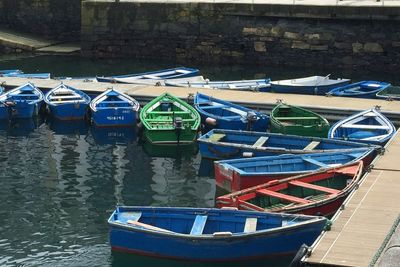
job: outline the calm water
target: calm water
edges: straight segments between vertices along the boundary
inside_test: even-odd
[[[188,266],[190,264],[156,260],[117,253],[111,253],[108,241],[108,229],[106,221],[117,204],[135,205],[213,207],[216,193],[211,162],[202,161],[195,146],[183,149],[160,150],[160,148],[143,144],[139,141],[135,129],[100,130],[92,128],[84,122],[64,123],[45,118],[39,118],[34,120],[28,120],[0,123],[0,176],[1,181],[0,194],[0,266]],[[100,61],[52,56],[42,57],[14,57],[0,58],[0,69],[20,68],[27,72],[50,72],[57,76],[76,76],[116,74],[129,73],[175,66],[164,62]],[[205,76],[215,79],[231,78],[236,79],[260,77],[268,75],[279,78],[332,73],[337,77],[345,73],[320,70],[316,73],[303,69],[246,68],[232,66],[225,68],[201,66],[191,66],[201,68]],[[270,262],[263,262],[262,266],[286,266],[291,259],[285,258]],[[397,81],[389,73],[373,79],[384,78],[393,82]],[[363,78],[359,75],[346,77]],[[244,266],[250,263],[237,264]]]

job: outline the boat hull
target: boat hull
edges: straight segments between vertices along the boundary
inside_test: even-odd
[[[16,102],[15,105],[6,107],[4,105],[0,107],[0,119],[18,119],[31,118],[38,115],[39,110],[40,108],[40,104],[38,103],[34,103],[30,104],[26,102]]]
[[[324,95],[334,88],[336,87],[345,85],[349,83],[348,79],[341,82],[339,82],[335,84],[322,86],[294,86],[275,84],[271,83],[271,92],[278,93],[287,93],[298,94],[319,95]]]
[[[168,144],[187,143],[191,143],[195,142],[198,134],[198,130],[181,131],[179,135],[177,133],[174,129],[170,130],[154,130],[145,129],[144,134],[147,140],[152,143],[155,144]]]
[[[151,225],[141,223],[142,226],[136,226],[126,222],[137,210],[123,214],[113,213],[109,220],[110,231],[109,236],[110,246],[114,250],[155,257],[189,261],[203,261],[210,262],[233,261],[268,258],[279,255],[295,254],[303,243],[310,245],[319,235],[325,226],[326,220],[320,217],[311,217],[307,219],[303,216],[279,215],[269,213],[247,212],[232,210],[173,208],[161,208],[151,207],[155,217],[159,209],[168,209],[168,213],[162,214],[163,218],[157,217],[148,218],[145,211],[141,211],[141,217],[145,217],[153,222],[157,221],[172,231],[148,230],[153,228],[145,228]],[[211,225],[203,227],[206,234],[189,233],[183,230],[195,224],[193,220],[186,220],[185,210],[195,212],[194,218],[200,214],[209,218],[211,224],[219,223],[218,229]],[[239,222],[247,218],[255,218],[264,225],[267,219],[272,228],[267,229],[263,228],[244,233],[243,224]],[[183,212],[173,213],[176,209],[183,210]],[[215,218],[213,214],[219,214]],[[217,232],[229,230],[228,232]]]
[[[93,112],[92,113],[92,120],[95,125],[99,127],[116,127],[135,126],[137,118],[137,111],[130,108],[109,108],[105,109],[99,109]]]
[[[48,105],[51,115],[56,118],[60,120],[79,120],[84,119],[87,114],[88,104],[84,103],[69,103],[71,104],[52,105]]]
[[[223,196],[217,198],[216,206],[220,208],[225,207],[232,207],[244,210],[262,211],[292,213],[298,213],[308,215],[331,216],[336,212],[347,197],[357,186],[361,179],[363,167],[361,162],[336,168],[338,169],[333,168],[292,178],[266,183]],[[283,195],[284,200],[277,202],[273,202],[273,199],[283,198],[279,195]],[[312,182],[319,182],[324,186],[313,185]],[[289,187],[289,184],[296,184],[301,186]],[[279,192],[289,192],[287,196]],[[288,204],[281,205],[282,203],[292,203]],[[267,198],[262,194],[267,194]]]

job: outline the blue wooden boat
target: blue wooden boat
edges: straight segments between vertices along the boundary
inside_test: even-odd
[[[346,152],[351,151],[357,148],[372,148],[378,150],[382,147],[374,145],[348,141],[324,138],[277,134],[257,132],[218,129],[214,129],[202,136],[198,139],[201,156],[205,158],[216,159],[221,159],[262,156],[270,156],[282,154],[305,154],[329,152]]]
[[[201,116],[202,122],[209,130],[215,127],[221,129],[245,130],[260,131],[266,131],[269,123],[269,116],[265,114],[250,109],[240,105],[218,99],[199,93],[197,93],[194,100],[194,106]]]
[[[340,96],[345,97],[368,98],[376,98],[376,94],[386,88],[390,86],[390,84],[385,82],[373,81],[361,81],[359,82],[350,84],[343,86],[337,87],[328,92],[327,95]]]
[[[347,140],[359,142],[379,145],[383,146],[395,133],[396,129],[392,122],[387,118],[376,108],[372,108],[355,114],[349,117],[339,121],[333,125],[330,129],[328,133],[328,138],[342,139]]]
[[[257,91],[265,92],[270,91],[270,81],[272,81],[268,78],[266,79],[245,80],[231,81],[211,81],[207,80],[199,82],[184,82],[168,81],[170,80],[165,81],[165,85],[169,86],[182,87],[190,87],[199,88],[233,90]]]
[[[112,250],[154,257],[193,261],[203,261],[214,262],[259,259],[281,255],[294,255],[303,243],[309,245],[320,235],[326,224],[326,219],[322,217],[270,213],[266,212],[242,211],[230,209],[184,208],[156,207],[122,207],[116,208],[108,220],[110,231],[110,242]]]
[[[108,77],[97,77],[97,82],[111,82],[116,83],[114,82],[125,83],[130,83],[134,80],[141,79],[158,79],[162,80],[167,79],[174,79],[194,76],[198,75],[199,71],[198,69],[189,68],[183,67],[177,67],[179,68],[174,68],[161,70],[142,73],[134,74],[121,75]],[[117,77],[118,81],[115,80]]]
[[[90,104],[90,108],[91,110],[93,123],[97,126],[103,126],[101,127],[112,126],[132,126],[136,125],[137,115],[138,111],[140,107],[139,102],[127,95],[116,90],[112,89],[109,89],[104,92],[93,99]]]
[[[15,74],[19,73],[19,74],[23,73],[21,70],[17,69],[9,69],[7,70],[0,70],[0,76],[5,75],[3,74],[8,74],[15,73]]]
[[[329,79],[330,74],[324,77],[322,76],[312,76],[303,78],[289,79],[285,80],[271,81],[271,92],[280,93],[308,94],[315,95],[324,95],[332,89],[336,87],[344,85],[349,83],[351,79]]]
[[[77,120],[85,118],[87,113],[87,109],[91,99],[87,94],[79,90],[67,85],[62,83],[56,87],[52,89],[45,95],[44,100],[48,107],[52,116],[62,120]]]
[[[11,90],[5,93],[0,96],[0,119],[23,118],[30,118],[38,114],[44,97],[42,92],[35,86],[31,83],[28,83],[21,86]]]
[[[8,74],[3,74],[3,76],[8,77],[29,78],[27,79],[50,79],[50,73],[6,73]]]
[[[234,192],[275,180],[279,180],[285,178],[313,172],[323,169],[336,168],[346,164],[350,164],[362,160],[364,167],[367,167],[373,159],[374,152],[373,149],[360,148],[349,151],[341,152],[329,152],[310,154],[302,154],[298,155],[288,154],[277,156],[272,156],[236,159],[217,161],[214,163],[215,167],[215,172],[216,184],[227,191]]]

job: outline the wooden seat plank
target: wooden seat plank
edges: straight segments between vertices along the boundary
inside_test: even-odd
[[[337,194],[341,192],[341,191],[336,189],[320,186],[295,180],[296,181],[292,181],[288,183],[295,186],[299,186],[302,187],[316,190],[329,193],[332,194]]]
[[[320,141],[313,141],[309,143],[303,150],[305,150],[309,151],[315,149],[320,143]]]
[[[269,190],[265,189],[257,189],[256,192],[263,195],[270,196],[278,198],[289,201],[290,202],[294,202],[302,204],[306,204],[312,202],[310,201],[305,199],[292,196]]]
[[[207,219],[208,216],[206,215],[197,215],[194,222],[191,230],[190,235],[202,235]]]
[[[259,219],[255,218],[246,218],[246,220],[244,228],[244,233],[255,232],[257,227],[257,220]]]
[[[303,160],[310,163],[321,167],[324,168],[330,167],[330,166],[324,163],[308,157],[302,157]]]
[[[252,148],[253,147],[259,147],[263,146],[268,139],[270,137],[262,136],[253,144]]]

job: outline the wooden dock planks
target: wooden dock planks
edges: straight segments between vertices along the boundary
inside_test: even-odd
[[[313,247],[311,255],[304,260],[307,266],[318,266],[322,265],[341,266],[368,266],[373,260],[377,252],[384,241],[400,212],[400,204],[399,200],[400,190],[400,171],[398,168],[398,158],[394,155],[400,155],[400,135],[398,131],[396,137],[387,147],[387,152],[377,160],[376,165],[371,173],[367,174],[360,186],[349,198],[346,202],[345,209],[340,211],[334,221],[331,230],[323,234],[323,235]],[[383,166],[393,170],[386,170],[378,168]]]

